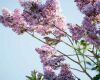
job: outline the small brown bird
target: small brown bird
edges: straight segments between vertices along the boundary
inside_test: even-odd
[[[55,39],[48,37],[44,37],[45,40],[48,45],[56,45],[60,42],[62,41],[59,39]]]

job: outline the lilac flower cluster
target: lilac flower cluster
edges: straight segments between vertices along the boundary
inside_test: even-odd
[[[95,10],[93,5],[91,4],[93,3],[90,3],[86,5],[82,8],[81,12],[87,15],[90,15],[94,13],[94,9]]]
[[[100,1],[96,1],[98,2],[95,2],[94,7],[97,13],[100,14]]]
[[[84,6],[85,5],[89,3],[95,1],[93,0],[75,0],[76,3],[79,9],[80,9],[81,11]]]
[[[95,13],[100,14],[100,0],[76,0],[74,1],[78,4],[77,5],[81,12],[87,15],[91,15],[92,13],[92,16],[94,12]]]
[[[86,40],[87,41],[92,44],[98,46],[100,45],[100,37],[99,39],[100,35],[99,32],[100,34],[100,23],[95,23],[93,24],[91,19],[89,18],[91,17],[85,17],[83,22],[83,26],[85,30],[85,36],[84,36]]]
[[[84,29],[83,28],[78,26],[79,25],[75,25],[69,24],[71,25],[68,25],[71,33],[73,36],[72,35],[73,40],[78,40],[82,38],[84,34]]]
[[[61,36],[66,34],[62,31],[60,30],[65,30],[66,24],[65,26],[64,18],[58,14],[60,13],[59,9],[59,3],[58,5],[59,1],[57,0],[46,0],[45,4],[43,4],[38,0],[19,0],[20,3],[23,8],[23,12],[22,13],[18,10],[15,10],[11,15],[8,11],[4,11],[3,9],[3,15],[0,15],[0,23],[5,24],[3,25],[8,26],[13,29],[16,33],[20,34],[27,31],[27,32],[31,32],[33,33],[34,31],[41,34],[41,35],[45,35],[51,33],[52,33],[56,36]]]
[[[96,46],[99,46],[100,44],[100,37],[99,39],[100,35],[99,32],[100,34],[100,26],[99,23],[100,25],[100,0],[95,0],[93,3],[92,1],[92,5],[94,9],[93,13],[92,10],[91,11],[92,13],[89,14],[93,14],[89,16],[87,13],[86,16],[85,15],[82,25],[83,23],[83,27],[85,31],[85,36],[84,36],[86,40],[87,41],[92,44]],[[98,27],[97,25],[98,25],[99,25]],[[89,2],[89,4],[90,4],[90,3]],[[87,3],[87,5],[88,5],[88,4]],[[88,11],[88,10],[87,9],[87,11]]]
[[[47,0],[45,4],[42,4],[38,2],[34,2],[32,1],[30,6],[29,4],[27,11],[25,7],[23,14],[23,15],[26,21],[30,26],[29,31],[33,31],[33,30],[43,35],[50,33],[52,33],[56,35],[56,36],[60,36],[65,34],[61,31],[62,29],[63,31],[65,28],[65,23],[63,17],[59,15],[59,7],[58,0]],[[59,29],[56,29],[59,28],[61,29],[60,31]],[[27,7],[27,4],[26,5]]]
[[[70,73],[69,66],[67,64],[63,64],[61,67],[61,69],[60,73],[57,78],[57,80],[76,80],[71,76],[73,75],[68,73]]]
[[[71,32],[74,39],[75,40],[81,40],[79,39],[83,38],[88,42],[96,46],[100,46],[100,33],[99,35],[100,31],[100,0],[76,0],[74,1],[78,4],[77,5],[82,13],[86,14],[85,15],[84,19],[83,19],[81,27],[77,26],[75,28],[72,24],[72,26],[70,26],[70,32]]]
[[[25,23],[24,19],[21,14],[20,10],[16,9],[15,9],[13,13],[9,12],[9,10],[5,8],[5,9],[2,10],[2,15],[4,16],[0,16],[0,23],[1,23],[5,26],[7,26],[11,28],[12,28],[12,30],[18,33],[19,34],[20,34],[26,31],[26,27],[28,27],[26,21]]]
[[[57,52],[53,47],[46,45],[44,46],[43,46],[40,48],[36,48],[36,50],[40,56],[41,60],[42,64],[43,62],[44,71],[45,79],[50,80],[74,80],[74,78],[70,70],[69,69],[68,65],[63,63],[65,59],[64,60],[64,56],[63,56],[58,53]],[[57,77],[57,74],[56,76],[55,70],[56,70],[60,69],[61,68],[60,72]]]
[[[44,69],[44,80],[56,80],[57,75],[55,73],[51,67],[49,66],[45,66]]]

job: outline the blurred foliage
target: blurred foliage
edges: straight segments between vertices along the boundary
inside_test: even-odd
[[[43,74],[39,73],[38,72],[34,70],[34,71],[31,72],[31,76],[26,76],[27,78],[27,80],[43,80]]]

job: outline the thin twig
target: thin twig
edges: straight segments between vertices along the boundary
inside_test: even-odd
[[[70,69],[78,71],[83,73],[84,72],[80,70],[75,68],[70,67]]]

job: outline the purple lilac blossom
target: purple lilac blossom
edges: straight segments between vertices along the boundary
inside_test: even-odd
[[[96,11],[96,13],[100,14],[100,1],[97,1],[94,5],[94,7]]]
[[[12,26],[13,22],[12,24],[13,19],[11,15],[11,12],[6,8],[5,7],[2,11],[1,21],[4,26]]]
[[[26,28],[27,24],[24,20],[21,14],[20,10],[16,9],[15,9],[13,13],[11,13],[7,10],[9,9],[6,9],[6,8],[2,10],[3,17],[2,15],[1,17],[1,21],[4,26],[10,26],[8,27],[12,28],[13,31],[19,34],[20,34],[26,31],[25,26]]]
[[[27,26],[28,26],[23,17],[21,14],[20,10],[16,9],[15,8],[13,15],[12,14],[13,18],[13,25],[14,23],[12,30],[13,28],[13,32],[14,31],[19,34],[20,34],[26,31],[27,30]]]
[[[85,17],[83,23],[83,27],[85,31],[85,37],[83,38],[87,39],[85,40],[92,44],[96,46],[99,46],[100,44],[100,40],[99,35],[100,37],[99,32],[100,34],[100,30],[99,26],[100,28],[99,23],[95,23],[95,24],[92,23],[92,19],[89,19],[92,17]]]
[[[65,27],[65,23],[63,17],[59,15],[59,5],[57,0],[47,0],[45,4],[41,4],[41,6],[38,2],[37,7],[37,9],[36,7],[34,12],[33,10],[33,12],[28,9],[29,10],[24,10],[23,15],[23,16],[30,26],[28,29],[30,31],[36,31],[36,32],[41,34],[44,35],[50,33],[52,33],[56,35],[57,36],[59,36],[66,35],[62,32],[64,31]],[[59,29],[57,29],[58,27]],[[59,30],[60,28],[61,30]],[[62,29],[63,31],[61,31]],[[53,26],[54,25],[56,26]]]
[[[61,67],[61,70],[59,74],[58,75],[57,80],[75,80],[70,70],[68,65],[67,64],[63,64]]]
[[[12,13],[11,13],[7,10],[3,10],[2,13],[3,11],[3,16],[0,17],[1,21],[0,19],[0,22],[6,26],[10,26],[8,27],[12,28],[12,30],[18,33],[19,34],[20,34],[26,31],[30,32],[34,32],[34,31],[41,34],[42,35],[46,35],[50,33],[52,33],[56,36],[62,36],[66,34],[63,32],[65,28],[66,27],[65,24],[63,17],[59,15],[59,3],[58,5],[59,1],[57,0],[47,0],[45,4],[41,4],[41,2],[37,0],[33,1],[35,0],[29,0],[23,1],[25,0],[19,0],[20,3],[23,8],[24,8],[22,14],[19,10],[15,12],[15,11]],[[61,31],[62,29],[63,31]],[[60,29],[57,29],[58,28]]]
[[[85,29],[89,30],[93,25],[90,18],[86,16],[86,18],[85,16],[82,23]]]
[[[93,3],[90,3],[86,5],[82,8],[81,12],[84,14],[89,15],[93,13],[94,11],[95,10],[93,5],[91,4]]]
[[[80,11],[87,16],[93,16],[97,14],[100,14],[100,0],[75,0],[76,3]]]
[[[85,32],[83,28],[76,25],[69,25],[69,28],[72,35],[72,37],[74,40],[78,40],[82,38],[84,34],[84,32]]]
[[[54,55],[47,61],[46,65],[52,66],[50,67],[55,70],[59,68],[62,64],[62,60],[63,62],[65,60],[63,55],[56,56]]]
[[[41,61],[43,63],[43,65],[45,65],[45,66],[51,66],[52,68],[56,69],[56,67],[60,66],[58,64],[60,64],[61,61],[64,61],[64,57],[60,55],[59,56],[56,56],[57,53],[56,53],[56,50],[50,46],[46,45],[41,47],[41,48],[36,48],[36,50],[38,52],[38,54],[40,54]],[[57,63],[59,63],[57,64]]]
[[[53,47],[46,45],[44,46],[43,46],[40,48],[36,48],[36,50],[38,53],[39,55],[40,53],[40,58],[43,64],[44,74],[44,76],[45,80],[74,80],[74,78],[69,68],[68,69],[68,65],[63,63],[65,59],[64,60],[64,56],[58,54],[58,53]],[[60,69],[61,67],[61,70],[59,74],[60,75],[56,75],[55,70],[56,70]]]
[[[51,59],[51,56],[55,54],[55,49],[47,45],[44,46],[40,47],[42,48],[36,48],[36,50],[40,56],[41,61],[44,65],[48,62],[46,62],[50,57]]]
[[[44,80],[56,80],[57,76],[54,71],[50,66],[45,66],[44,69]]]
[[[87,41],[92,44],[96,46],[100,46],[100,39],[95,38],[88,36],[86,39],[85,37],[86,41]]]
[[[80,11],[81,11],[84,6],[94,1],[92,0],[75,0],[76,3]]]

